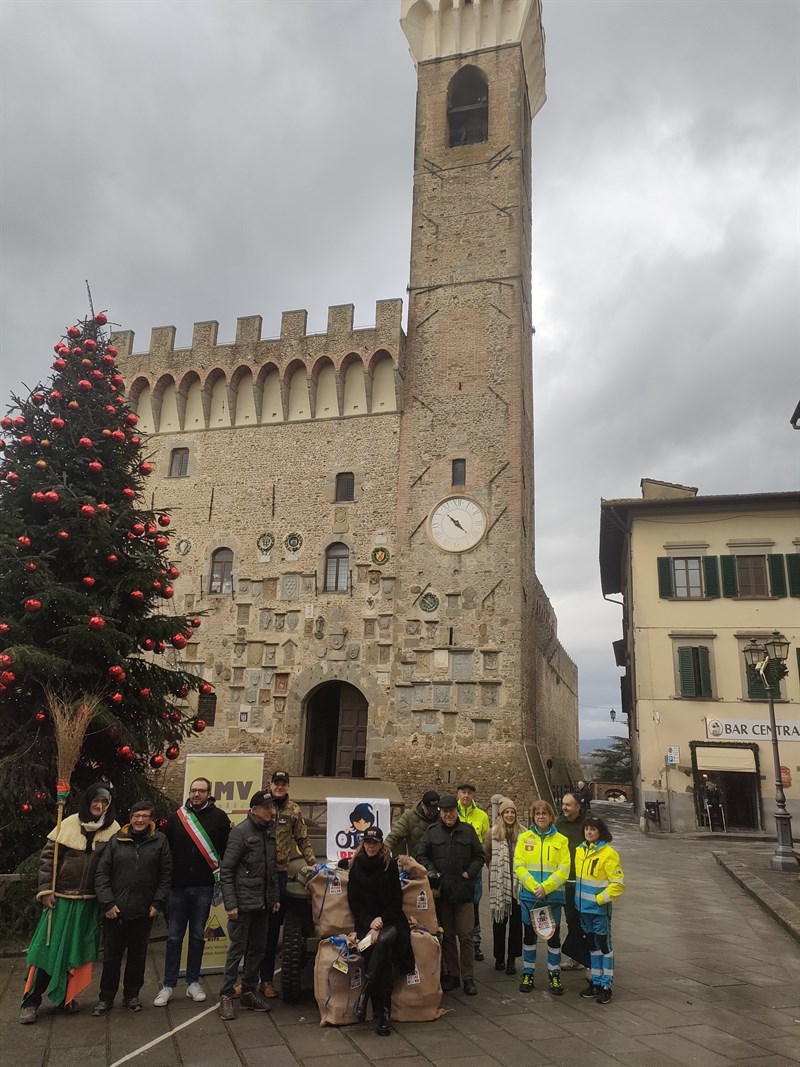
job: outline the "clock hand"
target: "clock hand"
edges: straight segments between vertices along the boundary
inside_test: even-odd
[[[460,522],[456,519],[451,516],[447,516],[451,519],[449,520],[455,524],[458,528],[464,532],[466,532],[464,528]]]

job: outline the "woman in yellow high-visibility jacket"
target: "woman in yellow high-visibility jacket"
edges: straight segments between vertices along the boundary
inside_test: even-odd
[[[584,842],[577,847],[575,854],[576,888],[576,906],[590,947],[591,975],[588,987],[579,994],[583,998],[594,998],[600,1005],[611,1001],[614,966],[614,958],[611,931],[612,901],[624,892],[624,878],[619,855],[610,844],[613,836],[602,818],[588,817],[584,820]]]

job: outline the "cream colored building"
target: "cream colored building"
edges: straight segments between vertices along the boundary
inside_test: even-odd
[[[543,38],[538,3],[528,0],[463,4],[420,0],[402,3],[402,22],[418,72],[411,262],[407,332],[403,329],[401,300],[379,301],[373,327],[354,329],[352,305],[330,307],[325,334],[308,334],[305,311],[284,312],[278,338],[266,338],[260,315],[239,319],[234,344],[218,344],[216,322],[196,323],[191,348],[176,349],[174,327],[154,329],[148,351],[136,354],[131,333],[116,336],[130,395],[155,452],[154,504],[173,512],[181,576],[175,587],[178,608],[209,613],[181,658],[216,687],[199,711],[214,722],[196,742],[207,750],[263,750],[267,765],[299,773],[393,778],[410,801],[435,782],[452,789],[464,777],[476,779],[482,801],[501,790],[525,800],[566,779],[577,758],[577,670],[559,643],[555,614],[534,573],[534,522],[530,160],[532,118],[544,100]]]
[[[800,654],[800,493],[770,493],[703,497],[695,489],[643,479],[641,499],[604,500],[601,505],[600,560],[602,590],[607,599],[622,594],[622,639],[614,644],[618,665],[627,669],[622,681],[622,708],[629,718],[636,809],[642,814],[645,803],[659,802],[662,827],[680,832],[707,826],[711,815],[717,828],[773,830],[775,778],[766,692],[758,677],[746,667],[742,649],[755,637],[762,641],[777,629],[791,642],[787,674],[774,701],[788,810],[797,819],[800,814]]]

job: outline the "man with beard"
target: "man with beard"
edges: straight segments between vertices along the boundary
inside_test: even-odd
[[[579,967],[588,968],[590,960],[588,947],[575,902],[576,888],[575,857],[576,848],[584,841],[584,819],[581,810],[581,804],[575,793],[568,792],[563,795],[561,805],[562,813],[555,821],[555,829],[567,838],[569,844],[570,862],[570,870],[569,879],[564,888],[565,898],[564,913],[567,921],[568,933],[563,945],[563,954],[575,962],[571,965],[562,965],[562,969],[575,969]]]
[[[413,808],[406,809],[395,822],[385,840],[385,845],[394,855],[404,847],[409,855],[413,857],[424,832],[438,820],[440,795],[436,790],[428,790],[423,795],[420,802]]]
[[[231,828],[228,815],[216,806],[209,779],[199,776],[190,783],[189,796],[184,805],[169,816],[163,832],[169,844],[173,862],[172,885],[169,898],[169,923],[165,957],[164,984],[154,1000],[154,1006],[165,1006],[171,999],[178,980],[182,944],[188,925],[189,935],[186,969],[187,997],[196,1002],[206,1001],[206,994],[199,982],[205,943],[205,930],[215,890],[219,883],[219,869]]]
[[[307,827],[299,806],[289,798],[289,776],[287,772],[276,771],[272,775],[269,792],[274,801],[276,813],[275,820],[276,866],[281,908],[270,915],[265,953],[260,968],[260,993],[271,1000],[278,995],[273,983],[277,946],[285,912],[284,906],[288,879],[288,862],[300,851],[308,866],[314,866],[317,861],[309,840]]]

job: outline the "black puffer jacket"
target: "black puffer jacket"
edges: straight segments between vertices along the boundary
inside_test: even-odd
[[[151,822],[145,835],[134,835],[128,823],[113,837],[101,855],[97,870],[95,888],[98,902],[103,913],[115,905],[120,909],[120,919],[128,920],[146,917],[152,905],[162,912],[170,891],[172,860],[167,840]]]
[[[245,819],[231,830],[221,867],[220,876],[224,904],[227,911],[237,908],[241,911],[255,911],[270,908],[280,900],[276,869],[275,823],[260,824],[250,812]]]
[[[354,918],[356,932],[361,939],[366,935],[373,920],[378,917],[382,919],[385,927],[392,926],[397,927],[397,937],[393,950],[394,961],[400,973],[409,974],[414,971],[415,965],[408,920],[403,910],[403,899],[396,859],[390,859],[388,866],[384,868],[384,857],[380,855],[371,858],[361,852],[350,863],[348,883],[348,902]]]
[[[472,826],[459,820],[452,828],[446,827],[440,820],[426,831],[417,850],[416,858],[430,872],[435,872],[441,875],[440,893],[443,900],[453,904],[460,904],[473,901],[476,881],[485,862],[485,852]],[[466,870],[468,878],[462,876]]]

